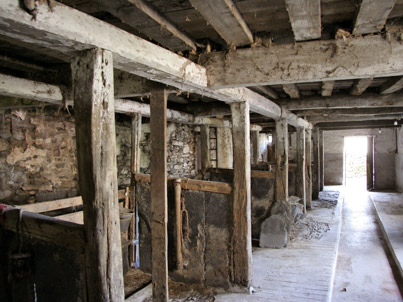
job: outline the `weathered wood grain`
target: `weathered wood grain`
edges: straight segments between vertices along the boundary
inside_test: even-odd
[[[286,119],[281,119],[278,121],[276,121],[276,150],[275,148],[276,156],[276,184],[275,197],[276,201],[288,201],[288,148],[288,125]]]

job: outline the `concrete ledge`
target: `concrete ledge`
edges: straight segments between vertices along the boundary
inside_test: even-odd
[[[403,279],[403,271],[402,267],[403,261],[403,234],[402,230],[403,226],[403,193],[369,193],[370,197],[373,203],[380,227],[385,240],[401,276]]]

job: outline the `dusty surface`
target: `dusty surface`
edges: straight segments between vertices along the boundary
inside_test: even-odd
[[[304,218],[300,220],[296,223],[291,225],[290,230],[290,241],[307,240],[319,240],[324,234],[330,230],[329,223],[320,221],[308,215]],[[331,209],[336,207],[340,193],[339,191],[324,191],[319,193],[319,199],[312,202],[312,210],[324,208]]]
[[[124,277],[125,297],[130,296],[130,295],[144,287],[151,282],[151,275],[143,272],[141,270],[137,269],[130,269]]]
[[[373,207],[368,197],[368,193],[364,190],[357,190],[357,186],[347,187],[343,208],[343,220],[334,286],[332,301],[402,301],[402,299],[383,246],[381,235],[376,219]]]

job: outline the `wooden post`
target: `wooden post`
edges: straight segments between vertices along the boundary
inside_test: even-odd
[[[259,136],[260,132],[258,131],[251,131],[252,145],[252,153],[253,151],[252,159],[252,163],[256,165],[258,164],[260,156],[259,143]]]
[[[368,190],[373,189],[374,185],[373,179],[374,153],[374,138],[375,137],[371,136],[367,138],[367,156],[366,160],[367,164],[366,164],[367,184],[367,188]]]
[[[306,207],[307,209],[311,209],[312,205],[312,133],[311,129],[306,129],[305,146],[305,150],[306,156],[305,160],[306,172]]]
[[[319,130],[318,128],[314,128],[313,133],[313,160],[312,181],[312,199],[314,200],[318,198],[319,196],[320,183],[319,182]]]
[[[305,171],[306,171],[305,158],[305,129],[301,127],[297,127],[297,155],[297,159],[296,182],[296,195],[301,198],[303,199],[304,211],[306,211],[306,188],[305,184],[306,180]]]
[[[319,165],[319,177],[320,191],[323,191],[324,187],[324,139],[323,130],[320,130],[319,135],[319,159],[320,157]]]
[[[175,205],[176,227],[175,231],[176,251],[176,264],[177,270],[181,271],[183,267],[182,246],[182,224],[181,203],[181,196],[182,192],[181,183],[181,179],[176,179],[178,180],[175,180],[174,188],[175,192]]]
[[[282,200],[287,202],[288,198],[288,125],[286,119],[281,119],[276,122],[276,143],[275,147],[276,161],[276,201]]]
[[[231,110],[232,117],[233,161],[234,176],[233,183],[233,228],[232,241],[233,255],[232,259],[233,279],[234,283],[242,286],[249,287],[252,277],[252,255],[251,232],[251,186],[250,179],[251,175],[250,162],[250,140],[249,103],[244,102],[240,103],[231,103]]]
[[[136,196],[135,173],[140,173],[140,146],[142,126],[142,114],[133,114],[131,122],[131,177],[130,202],[129,209],[135,209],[135,221],[133,218],[129,227],[129,239],[131,243],[129,250],[129,258],[131,266],[139,266],[139,242],[137,242],[136,249],[133,244],[135,237],[138,241],[138,225],[138,217],[136,201],[135,196]]]
[[[150,131],[151,153],[150,169],[151,171],[151,235],[152,257],[152,273],[153,295],[153,301],[168,301],[168,270],[167,247],[167,169],[166,165],[167,151],[167,121],[166,117],[167,105],[167,91],[161,86],[157,86],[151,90],[150,103]]]
[[[201,152],[201,160],[202,172],[206,172],[210,166],[210,145],[209,126],[207,125],[200,126]]]
[[[85,248],[85,272],[87,301],[124,301],[121,242],[118,201],[116,154],[116,143],[113,79],[113,57],[110,51],[98,49],[92,49],[83,52],[72,61],[76,132],[79,186],[83,201],[84,223],[86,241]]]

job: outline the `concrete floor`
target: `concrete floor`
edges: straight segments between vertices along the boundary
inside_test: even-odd
[[[345,192],[345,196],[342,215],[342,227],[332,301],[403,301],[401,296],[390,266],[381,237],[381,234],[372,203],[365,189],[359,189],[359,186],[348,186]]]

